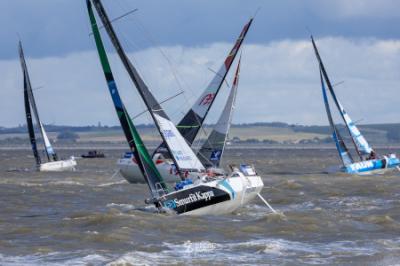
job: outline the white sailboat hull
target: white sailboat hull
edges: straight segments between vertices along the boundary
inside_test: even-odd
[[[260,176],[256,175],[250,176],[246,176],[239,172],[234,172],[231,176],[224,178],[218,178],[212,181],[207,182],[203,182],[193,185],[186,186],[184,189],[172,192],[162,197],[160,203],[165,209],[175,211],[177,214],[193,216],[212,215],[219,215],[228,214],[236,211],[253,200],[262,189],[264,184]]]
[[[117,165],[123,178],[130,183],[145,183],[142,172],[141,172],[137,163],[131,158],[122,158],[117,160]],[[157,169],[160,173],[164,180],[164,182],[171,183],[176,182],[180,180],[180,178],[175,169],[173,162],[168,160],[153,160],[156,165]],[[187,178],[195,178],[198,174],[193,175],[189,172]]]
[[[182,214],[185,215],[193,216],[212,215],[219,215],[228,214],[236,211],[257,197],[257,194],[260,193],[263,187],[263,183],[260,176],[252,176],[246,178],[240,177],[236,177],[226,178],[227,182],[231,185],[236,194],[235,198],[231,199],[231,200],[212,205]]]
[[[69,158],[71,159],[66,160],[54,161],[52,162],[42,163],[39,170],[42,172],[53,172],[70,171],[74,171],[77,164],[75,158],[73,157]]]
[[[117,165],[120,170],[120,174],[130,183],[144,183],[145,181],[137,163],[130,158],[122,158],[117,161]],[[168,162],[162,161],[164,162],[155,162],[158,170],[163,178],[165,182],[169,183],[179,181],[180,179],[178,175],[175,172],[173,164]]]

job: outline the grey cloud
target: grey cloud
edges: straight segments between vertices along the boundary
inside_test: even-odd
[[[103,0],[112,18],[134,8],[139,8],[139,12],[115,23],[120,32],[134,37],[136,47],[131,47],[130,51],[139,51],[152,46],[173,46],[177,45],[188,46],[204,45],[217,42],[230,42],[234,40],[242,26],[258,7],[262,7],[248,38],[249,43],[263,44],[276,40],[289,39],[303,39],[307,34],[306,26],[319,36],[370,37],[389,39],[399,39],[399,31],[392,25],[398,25],[400,21],[400,2],[392,0],[371,0],[367,1],[357,0],[348,1],[344,0],[332,1],[310,0],[284,0],[276,1],[254,0],[249,1],[237,0],[193,0],[189,1],[175,0],[152,0],[142,1],[120,0]],[[0,37],[2,41],[0,52],[0,59],[17,58],[16,48],[17,32],[30,48],[30,54],[34,57],[64,56],[70,53],[93,50],[89,36],[89,26],[85,4],[83,0],[5,0],[0,2]],[[153,36],[151,40],[146,36],[146,32]]]

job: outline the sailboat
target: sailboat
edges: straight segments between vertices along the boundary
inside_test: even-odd
[[[321,58],[315,42],[312,35],[311,39],[315,54],[319,64],[320,76],[322,90],[324,102],[333,138],[341,160],[343,165],[341,169],[345,173],[362,175],[383,173],[391,169],[397,169],[400,165],[400,161],[395,154],[392,154],[380,156],[374,151],[343,107],[339,101],[334,91],[326,70]],[[339,132],[338,128],[333,119],[329,103],[327,90],[324,84],[326,84],[333,101],[337,108],[356,151],[359,161],[354,160],[343,138]]]
[[[24,78],[24,102],[26,115],[27,125],[29,136],[33,153],[36,163],[37,169],[40,171],[58,171],[75,170],[75,167],[77,164],[74,157],[66,160],[59,160],[57,155],[52,146],[47,135],[43,125],[40,120],[38,111],[34,97],[26,63],[23,49],[21,40],[19,43],[19,51],[20,61]],[[35,118],[36,123],[43,140],[44,144],[44,151],[46,155],[47,161],[43,163],[40,155],[38,151],[38,147],[35,134],[35,130],[33,122],[32,112]]]
[[[230,69],[253,22],[253,18],[251,18],[244,26],[239,36],[236,40],[228,55],[219,69],[207,87],[195,102],[191,108],[176,126],[179,131],[189,145],[192,145],[202,126],[221,88]],[[152,157],[158,169],[162,174],[167,182],[173,182],[177,180],[177,173],[175,165],[173,161],[168,154],[165,142],[163,142],[154,150]],[[129,183],[137,183],[144,182],[139,168],[132,152],[126,152],[122,158],[118,159],[117,164],[121,174]]]
[[[87,0],[88,11],[93,33],[102,67],[115,108],[125,135],[143,176],[149,187],[151,196],[145,202],[154,205],[161,210],[184,215],[215,215],[233,212],[256,197],[263,187],[263,183],[260,176],[255,173],[254,169],[243,172],[236,168],[229,176],[217,177],[207,176],[203,165],[159,104],[154,97],[131,62],[126,55],[118,39],[100,0],[92,0],[99,16],[122,62],[139,93],[155,123],[160,134],[166,144],[166,149],[176,166],[182,181],[176,185],[173,191],[168,188],[139,135],[126,110],[119,95],[117,87],[112,73],[93,11],[91,1]],[[195,172],[198,178],[188,178],[187,173]]]

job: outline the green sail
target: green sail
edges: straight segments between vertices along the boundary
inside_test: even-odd
[[[87,0],[87,6],[92,29],[96,44],[97,49],[103,70],[114,105],[125,136],[132,151],[139,167],[149,187],[153,197],[157,197],[160,196],[160,191],[165,192],[169,191],[162,177],[157,169],[138,132],[128,114],[121,99],[115,82],[107,56],[101,37],[97,24],[90,0]]]

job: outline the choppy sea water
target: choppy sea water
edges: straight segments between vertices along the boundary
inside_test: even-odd
[[[260,264],[271,265],[400,265],[400,172],[393,172],[379,176],[351,176],[343,174],[325,174],[324,169],[339,163],[335,150],[259,149],[229,149],[226,153],[226,164],[245,161],[254,165],[266,184],[262,194],[276,210],[283,212],[285,216],[272,214],[259,199],[234,214],[216,217],[184,217],[153,213],[153,208],[145,206],[143,199],[149,195],[145,184],[128,184],[120,176],[114,176],[116,159],[122,154],[122,150],[106,150],[107,159],[80,159],[76,173],[38,173],[33,170],[33,160],[30,151],[0,150],[0,265],[155,265],[159,264],[192,265]],[[84,151],[60,150],[61,156],[78,155]]]

